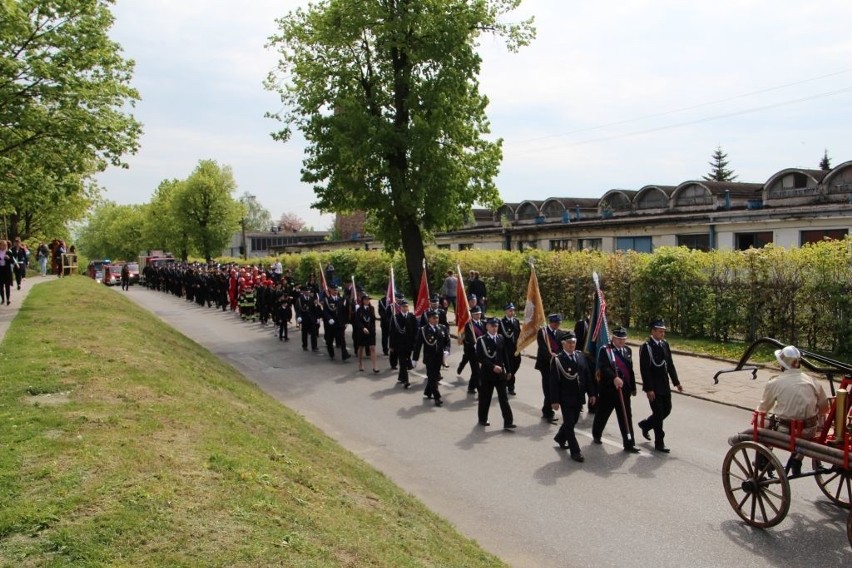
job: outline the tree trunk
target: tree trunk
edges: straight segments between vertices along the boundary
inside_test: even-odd
[[[401,234],[401,242],[406,261],[406,265],[409,277],[409,285],[408,294],[410,298],[416,299],[425,253],[421,231],[419,226],[414,219],[408,218],[400,218],[399,223]]]

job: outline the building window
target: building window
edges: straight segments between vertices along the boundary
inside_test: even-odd
[[[703,234],[677,235],[677,245],[686,247],[693,250],[710,251],[710,243],[709,234],[705,233]]]
[[[602,251],[602,239],[598,238],[592,238],[590,239],[578,239],[578,250]]]
[[[704,187],[697,185],[692,185],[684,188],[679,192],[675,203],[680,206],[710,205],[713,203],[713,199],[709,192]]]
[[[804,230],[800,232],[800,244],[804,245],[808,243],[813,243],[820,242],[826,239],[837,240],[843,240],[848,234],[848,229],[834,229],[832,230]]]
[[[641,237],[618,237],[616,240],[616,250],[622,251],[631,250],[638,252],[643,252],[648,253],[652,252],[652,240],[650,236],[645,236]]]
[[[458,248],[459,251],[469,250],[473,249],[473,244],[471,243],[459,243]]]
[[[571,251],[575,250],[575,239],[560,239],[558,240],[550,240],[550,251]]]
[[[526,249],[538,249],[538,241],[534,240],[527,241],[523,241],[519,240],[517,244],[518,244],[518,251],[522,251]]]
[[[448,244],[438,244],[437,247],[438,249],[443,250],[448,250],[450,249],[450,245]]]
[[[750,248],[762,248],[768,244],[773,243],[773,234],[770,230],[765,232],[745,233],[736,233],[735,238],[736,250],[747,250]]]
[[[649,209],[666,208],[668,204],[668,196],[662,191],[658,189],[649,189],[641,198],[637,205],[639,209]]]

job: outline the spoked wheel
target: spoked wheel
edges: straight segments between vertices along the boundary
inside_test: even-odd
[[[812,461],[813,468],[816,473],[815,478],[818,485],[821,490],[830,500],[836,504],[849,509],[852,502],[852,471],[846,470],[830,464],[823,465],[819,460],[814,458]]]
[[[749,525],[760,528],[766,528],[774,526],[781,522],[788,512],[791,503],[790,486],[783,466],[770,450],[761,444],[749,441],[736,443],[727,453],[723,462],[723,484],[728,501],[737,514]]]

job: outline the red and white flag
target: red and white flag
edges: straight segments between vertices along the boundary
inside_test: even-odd
[[[420,317],[424,312],[428,310],[430,305],[428,283],[425,258],[424,257],[420,283],[414,312],[415,317]]]
[[[470,309],[466,292],[464,286],[461,270],[458,264],[457,269],[458,276],[457,280],[456,305],[456,317],[457,333],[460,343],[462,340],[465,327],[470,320]]]

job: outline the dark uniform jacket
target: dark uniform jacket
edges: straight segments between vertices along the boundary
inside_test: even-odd
[[[443,353],[450,350],[450,335],[447,327],[440,324],[436,325],[434,329],[428,324],[419,329],[416,334],[413,359],[418,361],[422,348],[423,354],[423,360],[426,365],[438,363],[443,363]]]
[[[318,322],[318,318],[322,315],[322,311],[312,293],[307,294],[300,294],[295,301],[295,306],[296,316],[302,318],[301,326],[305,326],[309,329],[316,327]]]
[[[653,338],[649,338],[640,348],[640,371],[643,384],[643,392],[654,391],[656,395],[670,395],[671,391],[669,383],[669,377],[674,387],[680,384],[673,362],[670,349],[668,343],[663,339],[659,346]]]
[[[506,351],[509,356],[513,356],[517,346],[517,340],[520,333],[520,321],[516,318],[512,318],[511,320],[507,317],[503,317],[500,321],[498,332],[504,339],[506,344]]]
[[[550,368],[551,364],[552,355],[561,352],[561,344],[556,337],[556,333],[548,326],[540,329],[537,334],[537,352],[535,369],[540,370],[546,370]]]
[[[463,336],[463,341],[464,349],[472,355],[476,350],[476,343],[479,337],[485,334],[484,324],[481,319],[479,322],[472,319],[465,325]]]
[[[614,381],[616,375],[624,381],[623,392],[629,394],[636,393],[636,382],[633,368],[632,353],[629,347],[625,346],[622,353],[610,343],[599,350],[596,369],[599,374],[597,385],[598,392],[602,394],[616,392]]]
[[[446,311],[440,308],[434,309],[438,314],[438,323],[445,326],[449,327]],[[422,313],[418,322],[420,327],[427,326],[429,325],[428,322],[427,312]]]
[[[391,321],[390,328],[391,335],[390,340],[390,346],[401,356],[407,357],[413,348],[418,328],[415,316],[410,312],[404,314],[400,313],[394,315]]]
[[[550,367],[550,398],[552,402],[568,407],[579,407],[584,404],[586,395],[595,396],[594,386],[591,376],[588,363],[582,352],[575,350],[573,362],[566,352],[562,351],[553,360]]]
[[[508,364],[505,339],[497,333],[493,339],[488,334],[484,334],[478,339],[476,345],[476,350],[477,358],[481,365],[481,377],[493,378],[498,375],[503,375],[507,372]],[[502,369],[502,373],[494,373],[494,367],[499,365]]]

